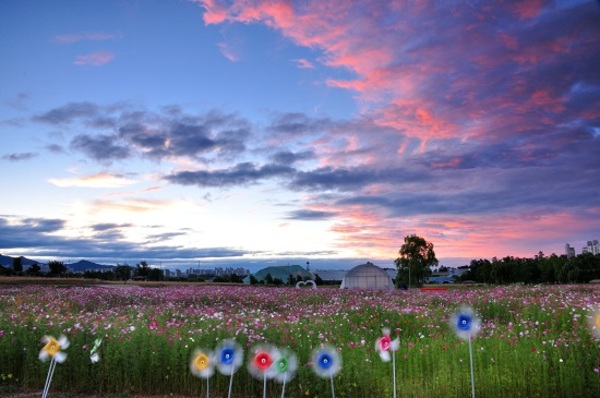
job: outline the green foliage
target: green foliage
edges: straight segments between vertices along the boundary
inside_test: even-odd
[[[274,283],[274,280],[270,273],[268,273],[265,277],[265,284],[270,285]]]
[[[424,284],[426,279],[431,273],[431,267],[439,264],[433,249],[434,245],[423,238],[414,234],[405,237],[404,242],[399,251],[399,257],[395,260],[395,264],[398,271],[398,275],[396,279],[397,283],[404,281],[410,286],[418,285],[419,286]]]
[[[210,288],[203,287],[138,289],[74,288],[0,288],[0,395],[23,390],[41,390],[50,364],[38,361],[39,341],[42,335],[67,335],[71,343],[66,362],[57,365],[51,388],[51,396],[206,396],[206,380],[192,377],[187,364],[194,349],[200,347],[211,349],[222,339],[234,337],[244,347],[267,343],[292,349],[298,356],[298,374],[286,386],[286,397],[331,397],[329,380],[318,379],[307,365],[313,349],[323,343],[334,345],[342,354],[343,366],[335,381],[336,397],[360,398],[392,396],[391,363],[382,362],[373,348],[383,326],[390,328],[393,336],[400,338],[400,349],[395,355],[399,397],[464,397],[470,394],[469,358],[468,343],[457,338],[446,322],[458,302],[469,302],[482,319],[482,332],[473,339],[476,393],[482,397],[583,397],[600,396],[598,346],[584,321],[587,315],[589,298],[598,296],[598,286],[517,286],[452,290],[440,295],[409,292],[360,292],[335,289],[278,289],[258,287]],[[235,398],[262,396],[262,382],[253,379],[243,367],[234,375],[233,394]],[[228,390],[229,378],[218,373],[210,379],[211,396],[222,396]],[[103,338],[98,364],[90,362],[89,351],[96,338]],[[269,380],[267,387],[267,396],[280,396],[281,386]],[[288,300],[293,295],[294,307]]]
[[[15,274],[20,274],[23,272],[22,257],[14,257],[12,263],[12,269]]]
[[[49,261],[48,264],[49,272],[49,276],[57,276],[59,277],[63,275],[67,270],[67,268],[62,261],[58,261],[54,260],[55,261]]]
[[[495,284],[502,285],[516,283],[534,284],[541,283],[587,283],[595,279],[600,279],[600,255],[594,255],[590,253],[584,253],[569,259],[565,256],[558,256],[554,254],[546,258],[541,252],[533,258],[520,258],[508,256],[501,259],[493,258],[492,261],[481,259],[471,261],[468,272],[461,275],[460,281],[473,280],[480,283]]]

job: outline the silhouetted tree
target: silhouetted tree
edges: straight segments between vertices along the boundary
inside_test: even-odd
[[[25,272],[26,274],[30,276],[36,276],[40,275],[41,269],[41,268],[37,263],[33,263]]]
[[[136,276],[143,277],[148,277],[149,271],[149,267],[146,261],[142,261],[136,265]]]
[[[14,257],[12,263],[12,269],[14,273],[18,275],[23,273],[23,265],[22,263],[23,257]]]
[[[405,237],[404,242],[399,251],[399,257],[395,260],[395,264],[398,271],[397,281],[408,281],[409,285],[421,285],[425,282],[425,278],[431,274],[431,267],[439,264],[433,248],[433,243],[428,242],[421,237],[414,234]]]
[[[55,261],[57,260],[48,262],[49,271],[49,275],[52,276],[60,276],[67,271],[67,268],[62,261]]]
[[[121,280],[125,281],[130,279],[131,277],[132,271],[132,267],[127,265],[117,265],[115,268],[114,272],[116,280]]]
[[[265,277],[265,284],[269,285],[272,284],[273,284],[273,278],[269,272]]]

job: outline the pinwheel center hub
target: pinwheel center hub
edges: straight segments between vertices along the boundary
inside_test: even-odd
[[[200,371],[204,370],[208,367],[209,363],[209,361],[208,357],[204,354],[199,354],[196,358],[194,362],[195,367]]]
[[[271,357],[267,352],[262,351],[258,353],[257,353],[254,360],[255,364],[257,368],[263,371],[269,368],[271,365],[273,361]]]
[[[45,350],[50,356],[54,356],[60,351],[61,347],[61,345],[56,340],[51,338],[47,343],[44,348],[44,352]]]

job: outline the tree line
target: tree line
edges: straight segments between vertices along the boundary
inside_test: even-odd
[[[562,283],[588,283],[593,280],[600,279],[600,254],[585,253],[568,258],[565,254],[560,256],[554,254],[546,256],[541,251],[532,258],[524,258],[509,256],[499,259],[495,257],[490,260],[484,259],[472,260],[468,266],[468,270],[458,278],[459,282],[470,281],[489,284],[510,284],[515,283],[536,284],[543,283],[547,284]],[[415,235],[409,235],[404,238],[404,242],[399,251],[395,264],[398,271],[396,281],[398,287],[420,286],[427,282],[427,278],[432,274],[431,268],[438,265],[433,243],[429,242],[422,237]]]
[[[472,260],[469,265],[468,271],[460,276],[459,281],[474,281],[479,283],[496,284],[503,284],[520,283],[533,284],[544,283],[548,284],[561,283],[588,283],[593,280],[600,279],[600,254],[585,253],[569,258],[565,255],[559,256],[555,254],[547,256],[540,252],[532,258],[522,258],[509,256],[499,259],[494,257],[491,261],[486,259]]]
[[[146,261],[142,261],[134,267],[127,265],[118,265],[112,269],[106,270],[87,270],[82,273],[71,273],[63,261],[48,261],[48,272],[43,272],[39,264],[35,263],[25,270],[22,263],[22,257],[13,258],[12,266],[10,268],[0,267],[0,275],[11,276],[65,277],[78,278],[87,278],[105,280],[121,280],[125,281],[133,278],[137,278],[152,281],[159,281],[164,280],[164,271],[158,268],[150,267]]]

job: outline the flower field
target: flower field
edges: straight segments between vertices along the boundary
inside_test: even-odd
[[[86,394],[99,396],[170,395],[206,397],[206,380],[193,376],[188,365],[196,348],[212,349],[225,339],[235,339],[247,355],[254,346],[269,344],[294,351],[298,360],[297,375],[286,383],[285,397],[331,397],[330,380],[317,377],[311,368],[312,352],[324,344],[335,347],[343,363],[340,371],[334,379],[336,397],[393,397],[392,364],[381,360],[375,346],[384,328],[390,329],[390,339],[400,338],[400,345],[395,360],[398,397],[466,397],[471,395],[468,340],[460,339],[448,323],[461,304],[471,306],[481,320],[481,330],[472,340],[476,393],[478,397],[600,397],[600,346],[589,323],[600,302],[600,287],[591,285],[478,287],[441,292],[401,291],[378,292],[331,289],[306,289],[200,285],[164,287],[106,287],[0,286],[0,395],[21,390],[43,389],[49,364],[38,359],[43,335],[66,336],[70,343],[65,361],[56,365],[50,393]],[[232,390],[233,397],[260,397],[263,393],[263,382],[252,377],[247,370],[245,357],[244,363],[234,376]],[[217,373],[210,378],[210,397],[227,397],[230,378]],[[281,397],[281,384],[269,380],[265,394],[270,397]],[[97,358],[90,360],[93,346]]]

